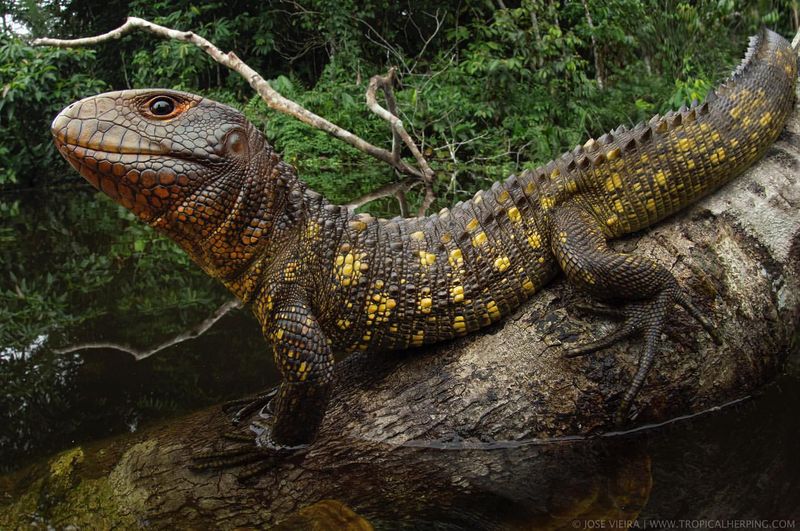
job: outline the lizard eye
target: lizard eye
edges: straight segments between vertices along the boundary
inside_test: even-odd
[[[154,116],[161,117],[165,117],[171,115],[174,111],[176,107],[174,100],[168,97],[161,96],[152,100],[149,104],[149,110]]]

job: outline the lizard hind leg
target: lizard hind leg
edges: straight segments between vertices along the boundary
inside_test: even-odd
[[[608,335],[597,340],[566,349],[566,357],[583,356],[608,347],[631,335],[640,334],[644,339],[644,346],[636,373],[624,395],[614,417],[615,423],[623,423],[654,362],[663,329],[676,304],[682,306],[719,344],[719,336],[711,321],[697,309],[668,270],[651,259],[637,255],[617,252],[609,248],[598,221],[580,206],[568,204],[554,209],[550,217],[551,245],[554,253],[570,282],[588,292],[598,299],[624,302],[624,306],[620,309],[601,305],[596,308],[599,313],[623,318],[622,324]]]

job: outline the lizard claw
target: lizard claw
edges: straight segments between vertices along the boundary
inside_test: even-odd
[[[240,468],[235,474],[239,482],[246,483],[256,478],[275,466],[278,462],[291,457],[303,457],[308,445],[290,446],[279,445],[272,439],[270,426],[255,422],[250,427],[251,434],[239,432],[231,432],[223,434],[224,439],[238,443],[238,445],[222,449],[203,450],[194,454],[189,468],[196,471],[217,470],[223,470],[233,468]]]
[[[231,415],[231,421],[235,424],[240,424],[247,418],[254,413],[260,410],[262,417],[271,417],[273,414],[272,407],[272,400],[277,394],[279,388],[277,386],[260,394],[230,401],[223,404],[222,407],[223,411]]]
[[[676,304],[682,306],[701,325],[717,344],[721,344],[721,337],[711,321],[696,308],[676,283],[647,300],[631,302],[622,310],[601,306],[599,313],[606,315],[625,315],[625,320],[617,329],[606,336],[597,340],[568,348],[563,356],[570,358],[586,355],[608,347],[633,334],[640,333],[644,336],[645,344],[636,373],[631,384],[625,393],[614,416],[614,423],[621,426],[628,420],[632,403],[640,390],[654,361],[660,337],[669,314]]]

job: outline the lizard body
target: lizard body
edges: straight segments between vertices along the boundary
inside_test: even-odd
[[[784,38],[765,30],[752,41],[745,59],[732,76],[703,102],[631,128],[621,128],[585,144],[539,168],[508,179],[462,203],[425,218],[383,220],[351,212],[310,190],[239,112],[199,96],[159,89],[113,92],[82,100],[68,107],[54,120],[52,130],[61,153],[87,180],[154,227],[172,237],[207,273],[220,280],[241,299],[252,304],[284,379],[274,403],[275,417],[269,438],[278,445],[296,445],[312,441],[325,412],[333,374],[333,352],[403,349],[464,335],[505,317],[563,270],[570,281],[598,298],[628,302],[627,321],[612,336],[572,350],[573,355],[591,352],[639,331],[646,337],[642,363],[620,409],[627,408],[647,375],[665,319],[676,303],[687,309],[710,332],[712,327],[690,302],[667,269],[647,258],[613,251],[606,241],[649,226],[716,189],[757,160],[779,134],[792,108],[797,67],[796,55]]]

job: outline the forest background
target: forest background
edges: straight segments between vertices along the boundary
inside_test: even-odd
[[[393,169],[330,136],[268,108],[241,77],[219,65],[193,45],[138,32],[91,48],[61,49],[29,46],[34,37],[76,38],[100,34],[121,25],[127,16],[138,16],[175,29],[190,30],[235,53],[266,78],[283,95],[378,146],[391,149],[388,124],[367,109],[363,98],[370,78],[396,66],[401,86],[396,92],[400,117],[435,172],[433,213],[513,173],[544,163],[587,139],[700,99],[740,61],[749,37],[765,25],[790,38],[799,26],[797,0],[723,0],[688,2],[669,0],[523,0],[397,1],[381,0],[229,0],[225,2],[85,0],[2,0],[0,28],[0,381],[1,445],[8,449],[1,462],[29,449],[57,445],[86,422],[73,414],[61,415],[75,401],[76,376],[87,359],[64,354],[64,347],[111,329],[128,344],[149,346],[199,320],[229,297],[177,248],[92,189],[58,156],[48,128],[56,113],[74,100],[109,90],[158,86],[199,93],[241,109],[312,187],[336,202],[346,202],[398,179]],[[105,408],[104,425],[132,423],[129,411],[175,412],[218,401],[231,386],[205,386],[187,357],[154,357],[153,390],[126,395],[139,404]],[[361,207],[375,215],[398,215],[398,201],[388,196]],[[412,208],[421,202],[420,186],[406,197]]]

